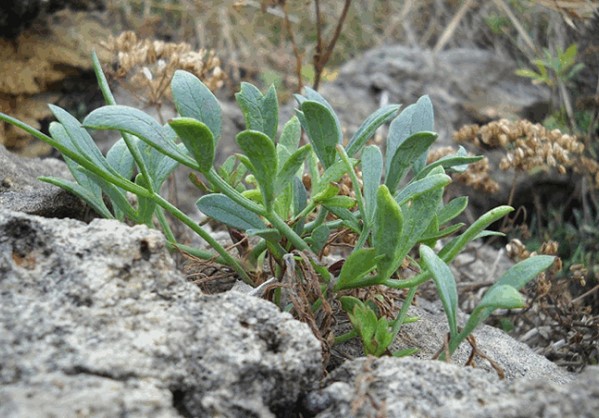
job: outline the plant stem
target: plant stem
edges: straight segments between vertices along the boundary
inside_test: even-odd
[[[239,262],[234,258],[208,233],[180,210],[173,205],[161,196],[157,194],[153,194],[151,198],[158,204],[186,225],[202,238],[221,256],[225,263],[235,270],[246,283],[253,286],[253,282]]]

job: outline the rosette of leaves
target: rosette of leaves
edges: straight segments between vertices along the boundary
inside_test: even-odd
[[[386,355],[402,324],[414,320],[406,314],[419,284],[434,279],[446,312],[450,330],[449,352],[453,352],[472,330],[496,308],[513,308],[524,304],[517,290],[551,264],[554,258],[537,255],[515,266],[490,289],[460,332],[457,322],[457,295],[455,282],[447,266],[470,241],[495,233],[484,229],[513,209],[504,205],[490,211],[464,230],[464,224],[450,224],[467,207],[467,197],[443,201],[444,189],[450,182],[449,171],[460,171],[479,159],[459,151],[427,165],[427,152],[435,140],[433,108],[427,95],[399,112],[400,105],[390,104],[376,111],[366,119],[345,145],[340,122],[331,105],[317,92],[308,88],[303,95],[296,95],[297,113],[279,129],[277,96],[273,86],[264,94],[252,84],[244,83],[236,97],[247,127],[235,137],[241,152],[228,158],[223,165],[215,166],[215,155],[221,136],[222,118],[220,104],[207,87],[196,76],[184,71],[175,72],[170,89],[179,115],[162,125],[141,110],[116,104],[95,55],[93,64],[107,105],[91,112],[80,122],[61,108],[50,106],[57,120],[50,125],[50,137],[9,116],[0,113],[0,119],[18,126],[61,151],[75,181],[44,177],[40,178],[78,195],[104,217],[141,223],[162,229],[170,246],[229,266],[247,283],[254,285],[255,272],[261,271],[266,256],[273,260],[272,276],[282,281],[291,256],[300,263],[308,261],[319,277],[320,299],[339,298],[355,330],[337,338],[337,342],[359,336],[367,354]],[[204,193],[196,203],[201,212],[240,234],[256,237],[244,257],[232,256],[199,225],[160,194],[162,184],[179,164],[195,170],[194,182],[201,185]],[[397,318],[385,318],[372,304],[343,294],[346,290],[377,285],[410,289]],[[340,229],[350,229],[356,236],[356,243],[335,277],[316,256]],[[178,243],[165,218],[166,211],[204,239],[215,251],[198,250]],[[115,130],[123,135],[104,157],[87,130]],[[377,129],[390,121],[385,157],[377,145],[368,143]],[[353,196],[341,195],[337,183],[346,176],[352,180]],[[290,302],[279,292],[275,299],[283,309],[290,309]],[[411,277],[403,276],[403,265],[410,264],[419,273]],[[309,173],[312,187],[305,188],[301,176]],[[317,312],[326,301],[315,300],[310,309]],[[127,192],[138,196],[135,205],[127,197]],[[357,177],[356,168],[362,172],[362,187]],[[408,354],[414,351],[408,348],[394,354]],[[302,145],[302,131],[308,142]]]

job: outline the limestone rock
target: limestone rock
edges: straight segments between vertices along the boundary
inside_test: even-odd
[[[323,389],[309,394],[304,400],[305,409],[319,418],[382,416],[393,418],[435,417],[483,417],[487,418],[528,417],[595,417],[599,406],[599,371],[597,367],[591,367],[574,381],[562,385],[543,379],[499,380],[496,375],[473,369],[437,361],[408,358],[402,359],[387,357],[378,359],[362,358],[346,363],[327,378]]]
[[[53,158],[42,159],[21,157],[6,150],[4,146],[0,145],[0,209],[16,211],[48,217],[66,217],[82,219],[88,216],[86,207],[78,198],[53,185],[39,181],[38,177],[44,175],[68,179],[72,178],[64,162]]]
[[[449,145],[452,132],[464,124],[517,114],[523,116],[544,110],[549,99],[548,92],[515,75],[516,64],[497,57],[490,51],[475,49],[449,49],[434,55],[431,51],[399,45],[388,45],[370,50],[342,66],[338,77],[334,82],[323,85],[321,91],[340,115],[343,124],[352,133],[363,120],[386,100],[391,103],[401,103],[404,107],[413,103],[422,95],[429,94],[435,108],[436,128],[440,135],[440,142]]]
[[[38,416],[44,403],[52,399],[52,408],[43,411],[42,416],[74,416],[83,413],[92,416],[185,416],[272,417],[278,412],[294,406],[300,394],[314,388],[321,376],[320,345],[307,327],[266,301],[235,292],[213,296],[204,295],[177,272],[160,233],[143,226],[130,227],[111,220],[94,220],[89,225],[73,220],[46,219],[8,211],[0,211],[0,222],[0,416]]]

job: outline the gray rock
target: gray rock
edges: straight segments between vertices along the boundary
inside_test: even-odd
[[[47,217],[69,217],[79,219],[83,219],[88,216],[89,209],[76,197],[53,185],[39,181],[38,176],[53,176],[68,179],[73,179],[63,161],[52,158],[42,159],[21,157],[6,150],[4,146],[0,145],[0,209],[16,211]]]
[[[547,380],[499,380],[496,375],[439,361],[421,360],[410,358],[400,359],[387,357],[378,359],[363,358],[347,362],[328,377],[322,390],[310,393],[304,400],[305,409],[319,418],[340,417],[376,417],[383,416],[392,418],[409,417],[560,417],[566,416],[595,417],[599,406],[599,376],[597,367],[590,368],[575,381],[568,384],[560,385]]]
[[[269,417],[294,405],[301,393],[312,389],[321,376],[320,345],[307,327],[264,300],[234,292],[215,296],[204,295],[177,272],[160,233],[143,226],[130,227],[114,221],[96,219],[88,225],[74,220],[54,220],[5,211],[0,211],[0,359],[0,416],[175,416]]]
[[[342,122],[351,134],[368,115],[379,107],[384,94],[390,103],[401,103],[404,107],[413,103],[424,94],[430,95],[435,109],[437,131],[443,144],[449,144],[453,131],[465,124],[516,114],[530,117],[547,107],[549,92],[514,74],[517,64],[496,56],[490,51],[475,49],[449,49],[434,55],[431,51],[399,45],[387,45],[369,51],[343,65],[337,78],[334,82],[323,85],[321,91],[340,115]]]

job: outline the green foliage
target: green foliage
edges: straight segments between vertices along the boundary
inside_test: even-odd
[[[322,287],[322,298],[339,298],[367,354],[379,356],[387,353],[402,325],[413,320],[406,315],[419,285],[430,278],[435,280],[450,326],[450,354],[494,309],[522,306],[518,289],[551,264],[552,257],[534,257],[513,267],[487,293],[461,331],[457,322],[457,290],[448,265],[470,241],[495,233],[484,229],[513,209],[505,206],[490,210],[459,235],[462,224],[449,224],[468,206],[466,197],[443,203],[444,188],[452,181],[446,172],[460,171],[478,158],[468,157],[462,152],[427,166],[426,155],[435,139],[432,104],[426,95],[398,115],[399,105],[388,105],[369,116],[345,147],[339,120],[329,103],[317,92],[307,88],[304,96],[297,96],[298,110],[278,134],[278,106],[274,87],[264,95],[255,87],[245,82],[236,97],[248,128],[235,136],[242,153],[228,158],[219,168],[215,166],[215,150],[221,134],[221,110],[213,94],[193,75],[177,70],[171,85],[174,100],[180,116],[162,125],[140,110],[115,104],[96,60],[96,72],[108,104],[93,111],[81,123],[62,109],[51,107],[58,121],[50,125],[51,138],[2,113],[0,119],[22,128],[60,150],[77,183],[57,179],[41,178],[76,194],[90,204],[100,215],[160,227],[172,248],[183,248],[194,255],[230,266],[245,282],[254,285],[254,273],[262,271],[265,257],[272,259],[273,275],[282,280],[286,266],[305,276],[305,271],[288,261],[297,254],[305,254]],[[201,227],[160,195],[161,185],[180,163],[201,174],[205,192],[196,205],[207,217],[257,239],[246,258],[234,258]],[[409,288],[408,295],[397,318],[388,318],[380,314],[373,303],[344,295],[348,290],[382,284],[392,288]],[[338,278],[332,276],[318,257],[344,227],[356,236],[356,245],[343,262]],[[165,218],[166,211],[198,234],[217,254],[179,245]],[[104,158],[86,130],[118,130],[123,136]],[[367,143],[378,127],[391,121],[386,158],[377,145]],[[340,194],[339,182],[351,179],[353,194]],[[407,261],[421,271],[413,278],[404,277]],[[318,311],[324,300],[305,301],[309,312]],[[310,144],[301,146],[301,127],[305,130]],[[310,173],[311,187],[303,186],[303,173]],[[126,197],[128,192],[137,195],[137,203],[132,205]],[[356,170],[362,171],[362,188]],[[440,243],[440,238],[455,236]],[[431,248],[441,245],[437,253]]]
[[[545,84],[550,87],[555,87],[559,81],[567,83],[584,68],[584,64],[576,62],[578,50],[576,44],[571,44],[565,51],[558,47],[555,55],[545,48],[544,53],[544,57],[532,60],[532,64],[536,67],[536,71],[529,69],[518,69],[515,74],[525,77],[531,78],[534,83]]]

